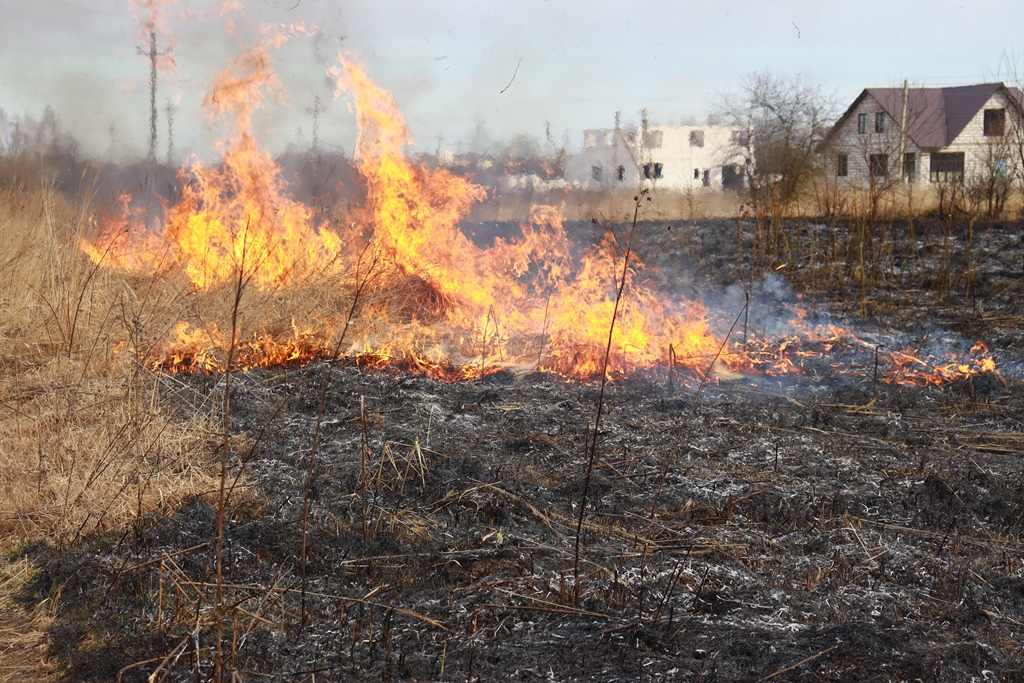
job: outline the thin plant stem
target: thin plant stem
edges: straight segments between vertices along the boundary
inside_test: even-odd
[[[601,383],[593,429],[587,445],[587,464],[584,483],[574,541],[573,590],[574,602],[578,608],[581,595],[579,581],[579,570],[583,522],[586,514],[586,508],[594,463],[596,458],[598,434],[603,413],[604,397],[608,379],[608,369],[616,321],[628,277],[629,262],[632,252],[632,244],[635,233],[641,203],[647,192],[646,189],[636,196],[633,221],[629,233],[623,259],[622,275],[616,291],[615,301],[609,327],[607,343],[602,366]]]

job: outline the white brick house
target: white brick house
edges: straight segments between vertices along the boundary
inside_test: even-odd
[[[944,88],[867,88],[860,94],[833,127],[826,140],[829,157],[827,166],[840,185],[865,186],[897,180],[907,183],[933,184],[1003,176],[1016,169],[1014,149],[1019,145],[1024,119],[1024,99],[1020,90],[999,82]]]
[[[634,189],[641,186],[683,191],[704,187],[741,189],[745,186],[748,166],[752,162],[747,129],[742,127],[705,125],[701,126],[656,126],[585,130],[583,149],[567,161],[566,179],[575,186],[593,190]]]

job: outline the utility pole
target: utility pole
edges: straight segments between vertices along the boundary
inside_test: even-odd
[[[173,166],[174,148],[173,131],[174,115],[177,109],[173,102],[168,100],[165,107],[165,112],[167,120],[167,134],[168,138],[166,162],[168,166]]]
[[[898,161],[901,181],[905,183],[913,180],[906,177],[905,158],[904,159],[906,144],[906,131],[908,108],[908,100],[909,90],[908,81],[906,78],[904,82],[900,130],[899,157]]]
[[[139,54],[148,55],[150,63],[150,142],[148,156],[149,161],[156,161],[157,131],[157,113],[156,98],[158,58],[167,54],[171,51],[159,52],[157,48],[157,37],[154,23],[150,20],[149,27],[149,33],[150,43],[148,53],[139,48]]]
[[[314,102],[312,106],[306,109],[306,112],[312,115],[313,119],[312,134],[312,150],[315,154],[318,150],[319,125],[318,120],[319,114],[326,112],[326,107],[322,104],[320,96],[315,94]]]

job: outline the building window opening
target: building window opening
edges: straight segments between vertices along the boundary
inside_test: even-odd
[[[619,165],[617,171],[617,180],[622,183],[625,179],[625,165]]]
[[[601,181],[603,174],[603,167],[599,165],[595,165],[591,167],[591,176],[594,181]]]
[[[916,154],[912,152],[903,154],[903,159],[902,176],[903,180],[909,183],[914,183],[916,178]]]
[[[858,134],[865,134],[869,131],[867,130],[868,124],[868,116],[866,113],[858,114]]]
[[[883,178],[888,176],[888,154],[873,154],[869,156],[869,166],[871,177]]]
[[[957,182],[963,180],[964,172],[964,152],[957,153],[932,153],[930,156],[930,181],[934,183],[937,182]]]
[[[689,141],[689,146],[694,147],[703,148],[705,143],[704,138],[704,130],[694,130],[690,132]]]
[[[836,167],[836,175],[840,177],[846,177],[848,174],[848,155],[844,154],[840,154],[837,156]]]
[[[983,123],[985,136],[1003,136],[1005,133],[1005,109],[986,109],[984,112],[984,119]]]
[[[875,127],[875,133],[881,133],[885,132],[886,126],[886,114],[883,112],[879,112],[876,114]]]
[[[645,179],[659,179],[662,177],[663,165],[662,163],[648,163],[643,165],[643,174]]]
[[[1001,180],[1005,179],[1007,172],[1007,158],[996,158],[994,161],[994,174],[996,179]]]
[[[699,180],[700,178],[700,169],[695,168],[694,171],[694,180]]]
[[[706,169],[703,173],[702,183],[704,187],[711,187],[710,173],[710,169]]]

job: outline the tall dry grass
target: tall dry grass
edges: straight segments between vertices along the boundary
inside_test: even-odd
[[[101,532],[125,533],[139,520],[159,510],[171,511],[180,500],[215,490],[216,472],[208,452],[211,421],[205,409],[187,410],[169,404],[160,388],[161,378],[149,372],[123,349],[136,346],[145,329],[163,318],[161,309],[181,297],[171,290],[136,291],[115,274],[97,268],[76,248],[78,238],[89,222],[90,196],[71,202],[46,185],[36,190],[10,186],[0,190],[0,537],[0,551],[8,558],[0,569],[0,680],[43,680],[55,670],[44,654],[51,601],[28,611],[14,598],[36,571],[16,550],[28,544],[45,543],[60,547]]]
[[[123,352],[160,302],[152,296],[152,307],[118,276],[91,264],[75,246],[90,217],[88,197],[72,203],[47,187],[37,190],[9,188],[0,192],[0,394],[0,550],[7,551],[21,543],[44,541],[61,546],[98,532],[121,528],[145,515],[212,488],[211,471],[204,459],[210,427],[206,415],[185,412],[161,399],[160,380]]]

